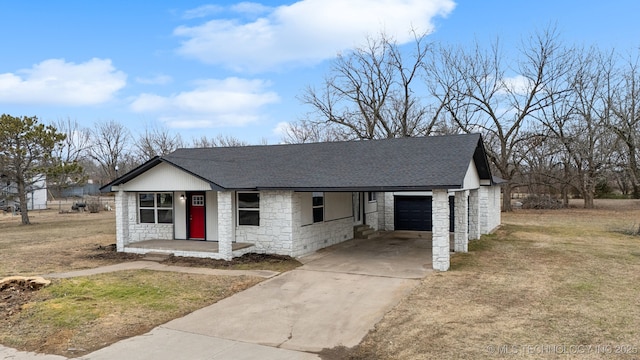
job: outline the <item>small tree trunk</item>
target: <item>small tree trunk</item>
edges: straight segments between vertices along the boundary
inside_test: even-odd
[[[20,204],[21,220],[22,224],[26,225],[30,225],[30,220],[28,215],[27,204],[26,188],[24,176],[21,174],[16,175],[16,179]]]
[[[511,212],[512,210],[511,200],[512,188],[511,184],[508,182],[503,185],[502,211],[507,212]]]

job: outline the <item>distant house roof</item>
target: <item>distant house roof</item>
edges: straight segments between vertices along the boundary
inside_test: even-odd
[[[475,163],[480,179],[493,181],[480,134],[458,135],[319,143],[216,148],[184,148],[162,157],[157,157],[104,186],[101,190],[110,192],[112,186],[125,183],[162,162],[170,164],[207,182],[216,190],[264,190],[271,189],[307,191],[382,191],[427,190],[442,188],[454,189],[463,187],[465,176],[471,160]]]

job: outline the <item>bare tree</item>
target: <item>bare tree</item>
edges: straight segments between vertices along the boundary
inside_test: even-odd
[[[618,80],[613,83],[614,88],[611,100],[611,115],[608,119],[607,125],[615,134],[621,143],[622,158],[626,160],[623,166],[626,168],[624,172],[628,175],[632,188],[632,193],[634,198],[640,198],[640,167],[638,163],[638,156],[640,156],[640,54],[636,53],[635,55],[629,57],[618,74]]]
[[[481,132],[487,145],[488,157],[500,176],[508,181],[503,187],[503,211],[511,211],[511,190],[515,184],[508,182],[515,178],[519,163],[517,158],[530,134],[524,131],[535,119],[535,115],[550,104],[553,99],[564,96],[565,90],[555,84],[567,70],[566,66],[570,54],[558,44],[555,29],[536,34],[523,43],[520,53],[520,60],[511,66],[503,63],[504,56],[497,40],[488,52],[483,50],[478,44],[471,50],[442,47],[436,59],[428,66],[432,84],[432,92],[445,105],[445,109],[464,132]],[[506,72],[511,69],[515,70],[514,76],[508,77]]]
[[[144,133],[139,136],[134,145],[137,151],[137,157],[143,162],[156,156],[162,156],[170,153],[181,147],[184,147],[184,142],[179,134],[171,134],[167,128],[151,127],[146,126],[144,130]]]
[[[397,43],[383,34],[379,39],[369,38],[366,46],[338,56],[321,88],[308,87],[300,100],[313,108],[305,124],[304,120],[297,128],[309,129],[310,124],[322,126],[331,136],[336,134],[349,139],[369,139],[429,135],[442,109],[442,104],[432,107],[424,104],[428,99],[419,97],[415,88],[420,77],[424,75],[423,63],[431,49],[424,36],[416,34],[410,59],[406,58]],[[298,133],[296,141],[315,137]]]
[[[73,184],[81,184],[86,181],[87,177],[83,167],[81,163],[86,159],[91,137],[90,131],[80,126],[77,121],[67,118],[65,119],[59,119],[52,125],[61,133],[66,135],[60,146],[56,147],[52,153],[53,159],[57,159],[57,164],[49,169],[47,174],[49,187],[58,193],[64,188]]]
[[[340,131],[341,129],[330,123],[318,124],[308,120],[299,120],[301,121],[287,124],[284,130],[281,138],[282,142],[290,144],[299,143],[304,143],[327,142],[349,140],[350,136]]]
[[[130,153],[129,144],[131,137],[129,130],[120,123],[113,120],[96,123],[91,132],[92,139],[89,151],[90,157],[100,165],[105,180],[110,181],[132,168],[136,163]]]
[[[238,147],[251,145],[247,142],[239,139],[233,136],[220,134],[213,138],[207,138],[205,135],[198,139],[193,139],[192,146],[196,148],[219,147]]]
[[[562,164],[564,168],[564,181],[576,189],[583,199],[585,208],[593,208],[596,185],[610,167],[610,163],[616,142],[606,125],[610,115],[610,106],[613,93],[611,85],[614,75],[613,56],[594,48],[584,51],[575,51],[574,62],[565,78],[570,90],[562,101],[554,101],[544,112],[540,120],[550,132],[550,139],[559,142],[562,146]]]

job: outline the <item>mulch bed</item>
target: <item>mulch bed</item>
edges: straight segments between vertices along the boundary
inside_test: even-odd
[[[261,254],[253,253],[248,253],[242,256],[234,258],[230,261],[204,258],[191,258],[172,256],[162,262],[163,264],[172,265],[187,266],[213,268],[226,268],[241,264],[262,263],[279,263],[288,262],[294,260],[292,257],[280,255]]]

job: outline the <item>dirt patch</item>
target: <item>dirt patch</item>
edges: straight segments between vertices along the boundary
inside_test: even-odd
[[[236,257],[229,261],[223,260],[200,258],[189,258],[185,257],[171,256],[162,262],[163,264],[170,265],[208,268],[223,269],[249,270],[254,269],[280,271],[287,271],[302,265],[299,261],[289,256],[252,253],[248,253],[240,257]]]
[[[24,282],[20,283],[13,283],[5,287],[0,288],[0,324],[21,311],[23,306],[31,301],[34,296],[35,292],[39,290],[39,288],[35,288]]]

